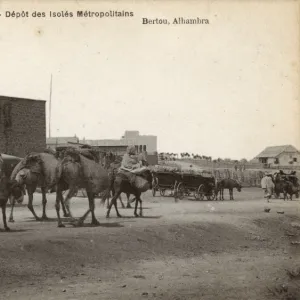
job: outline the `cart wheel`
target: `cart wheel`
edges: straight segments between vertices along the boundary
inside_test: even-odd
[[[204,186],[205,185],[201,184],[198,189],[197,192],[197,200],[204,200],[205,193],[204,192]]]
[[[176,198],[179,198],[181,201],[184,197],[184,187],[182,183],[180,183],[177,185],[176,194]]]
[[[160,194],[162,197],[165,196],[165,189],[160,189]]]

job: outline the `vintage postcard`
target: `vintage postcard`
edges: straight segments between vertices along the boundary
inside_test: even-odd
[[[20,1],[0,1],[0,204],[2,212],[0,255],[1,266],[0,279],[1,299],[36,300],[47,299],[97,299],[234,300],[300,299],[300,213],[299,209],[300,177],[300,94],[299,85],[300,25],[300,1],[241,1],[228,0],[172,1],[95,1],[52,1],[24,0]]]

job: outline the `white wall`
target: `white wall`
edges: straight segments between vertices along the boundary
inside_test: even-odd
[[[268,159],[267,163],[271,165],[272,166],[300,166],[300,154],[295,152],[293,153],[283,153],[279,155],[278,160],[279,160],[279,164],[275,164],[275,158],[268,158]],[[293,158],[297,158],[297,162],[293,162],[293,164],[289,164],[291,163],[289,162],[293,160]]]

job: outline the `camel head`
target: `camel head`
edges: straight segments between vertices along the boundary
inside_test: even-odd
[[[15,179],[20,185],[24,185],[27,177],[30,171],[29,169],[25,168],[23,169],[21,169],[17,174],[15,178]]]
[[[147,180],[150,186],[149,189],[152,189],[153,179],[152,173],[151,168],[150,170],[147,166],[144,171],[140,174],[143,178]]]
[[[22,185],[20,184],[15,180],[11,180],[8,182],[8,186],[10,197],[11,198],[16,199],[14,200],[18,203],[22,203],[24,199],[24,190]]]

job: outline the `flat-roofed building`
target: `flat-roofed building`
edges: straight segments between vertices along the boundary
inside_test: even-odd
[[[46,109],[44,100],[38,100],[4,96],[0,96],[0,152],[3,153],[19,157],[23,157],[30,152],[39,152],[45,150],[46,146]]]

